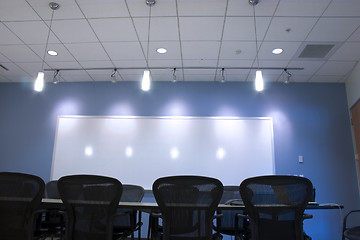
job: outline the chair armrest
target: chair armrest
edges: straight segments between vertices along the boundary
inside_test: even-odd
[[[219,214],[215,214],[213,217],[213,219],[216,219],[224,217],[223,216],[223,214],[221,213],[217,213]]]
[[[346,227],[348,217],[354,213],[359,213],[360,211],[360,209],[356,210],[353,210],[347,213],[344,218],[343,223],[343,233],[345,232],[347,228]]]
[[[151,215],[151,217],[160,218],[162,217],[162,214],[160,213],[153,212],[149,215]]]
[[[223,204],[228,205],[243,205],[243,203],[242,199],[231,199],[227,201]]]

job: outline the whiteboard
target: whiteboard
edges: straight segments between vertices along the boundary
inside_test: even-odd
[[[62,176],[74,174],[94,174],[114,177],[118,179],[124,184],[136,184],[148,189],[152,189],[152,184],[157,178],[172,175],[201,175],[217,178],[225,185],[239,185],[242,180],[248,177],[275,173],[274,167],[273,124],[271,118],[204,117],[142,117],[130,116],[126,117],[110,116],[59,116],[56,130],[51,173],[51,180],[57,180]]]

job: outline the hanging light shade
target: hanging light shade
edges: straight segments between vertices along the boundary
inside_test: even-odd
[[[147,91],[150,90],[151,81],[150,76],[150,71],[148,70],[144,70],[143,78],[142,79],[141,88],[143,91]]]
[[[262,75],[262,71],[258,70],[256,71],[255,86],[256,91],[263,91],[264,87],[264,83]]]
[[[40,92],[43,90],[44,86],[44,74],[43,72],[39,72],[37,77],[35,81],[34,88],[35,91]]]

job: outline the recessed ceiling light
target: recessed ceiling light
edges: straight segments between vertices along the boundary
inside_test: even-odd
[[[167,49],[163,48],[158,48],[156,51],[160,54],[165,54],[167,51]]]
[[[57,56],[58,54],[56,51],[52,50],[48,50],[47,53],[52,56]]]
[[[284,50],[280,48],[276,48],[274,49],[273,49],[272,53],[278,55],[276,54],[281,54],[283,51]]]

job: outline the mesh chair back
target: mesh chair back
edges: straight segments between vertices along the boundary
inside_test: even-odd
[[[220,201],[223,191],[223,184],[218,180],[213,178],[197,176],[174,176],[157,179],[153,185],[153,192],[163,218],[163,232],[165,240],[178,240],[182,239],[198,240],[205,239],[209,240],[212,239],[212,222],[215,210]]]
[[[137,211],[130,208],[118,208],[117,211],[117,215],[115,219],[114,220],[114,226],[115,232],[123,232],[125,236],[126,235],[130,235],[137,227],[137,219],[136,215]],[[141,202],[142,199],[144,195],[144,188],[140,186],[136,185],[124,184],[123,187],[123,193],[122,193],[120,201],[123,202]]]
[[[46,183],[45,190],[45,194],[46,198],[55,199],[60,199],[60,196],[58,190],[57,184],[57,180],[52,180],[54,181],[50,181]]]
[[[244,234],[245,234],[244,222],[242,218],[238,218],[237,227],[235,224],[236,214],[241,213],[239,214],[244,214],[242,210],[222,210],[217,212],[220,214],[221,212],[222,216],[222,217],[216,219],[216,225],[215,229],[217,232],[229,235]],[[224,191],[222,197],[220,201],[221,204],[242,204],[242,201],[239,190],[239,186],[235,186],[224,186]]]
[[[45,184],[43,180],[36,176],[22,173],[0,172],[0,235],[2,240],[9,239],[31,239],[34,228],[34,217],[33,215],[40,203],[44,192]]]
[[[62,177],[58,181],[58,188],[60,196],[65,205],[68,217],[66,232],[66,238],[69,240],[78,240],[87,239],[85,240],[111,239],[112,218],[116,211],[122,192],[122,184],[116,179],[104,176],[86,175],[74,175]]]
[[[263,176],[246,179],[240,184],[240,193],[244,202],[246,210],[249,216],[252,229],[252,239],[257,240],[287,240],[291,239],[296,240],[303,240],[303,229],[302,224],[304,211],[312,195],[312,183],[306,178],[294,176],[280,176],[274,175],[272,176]]]

